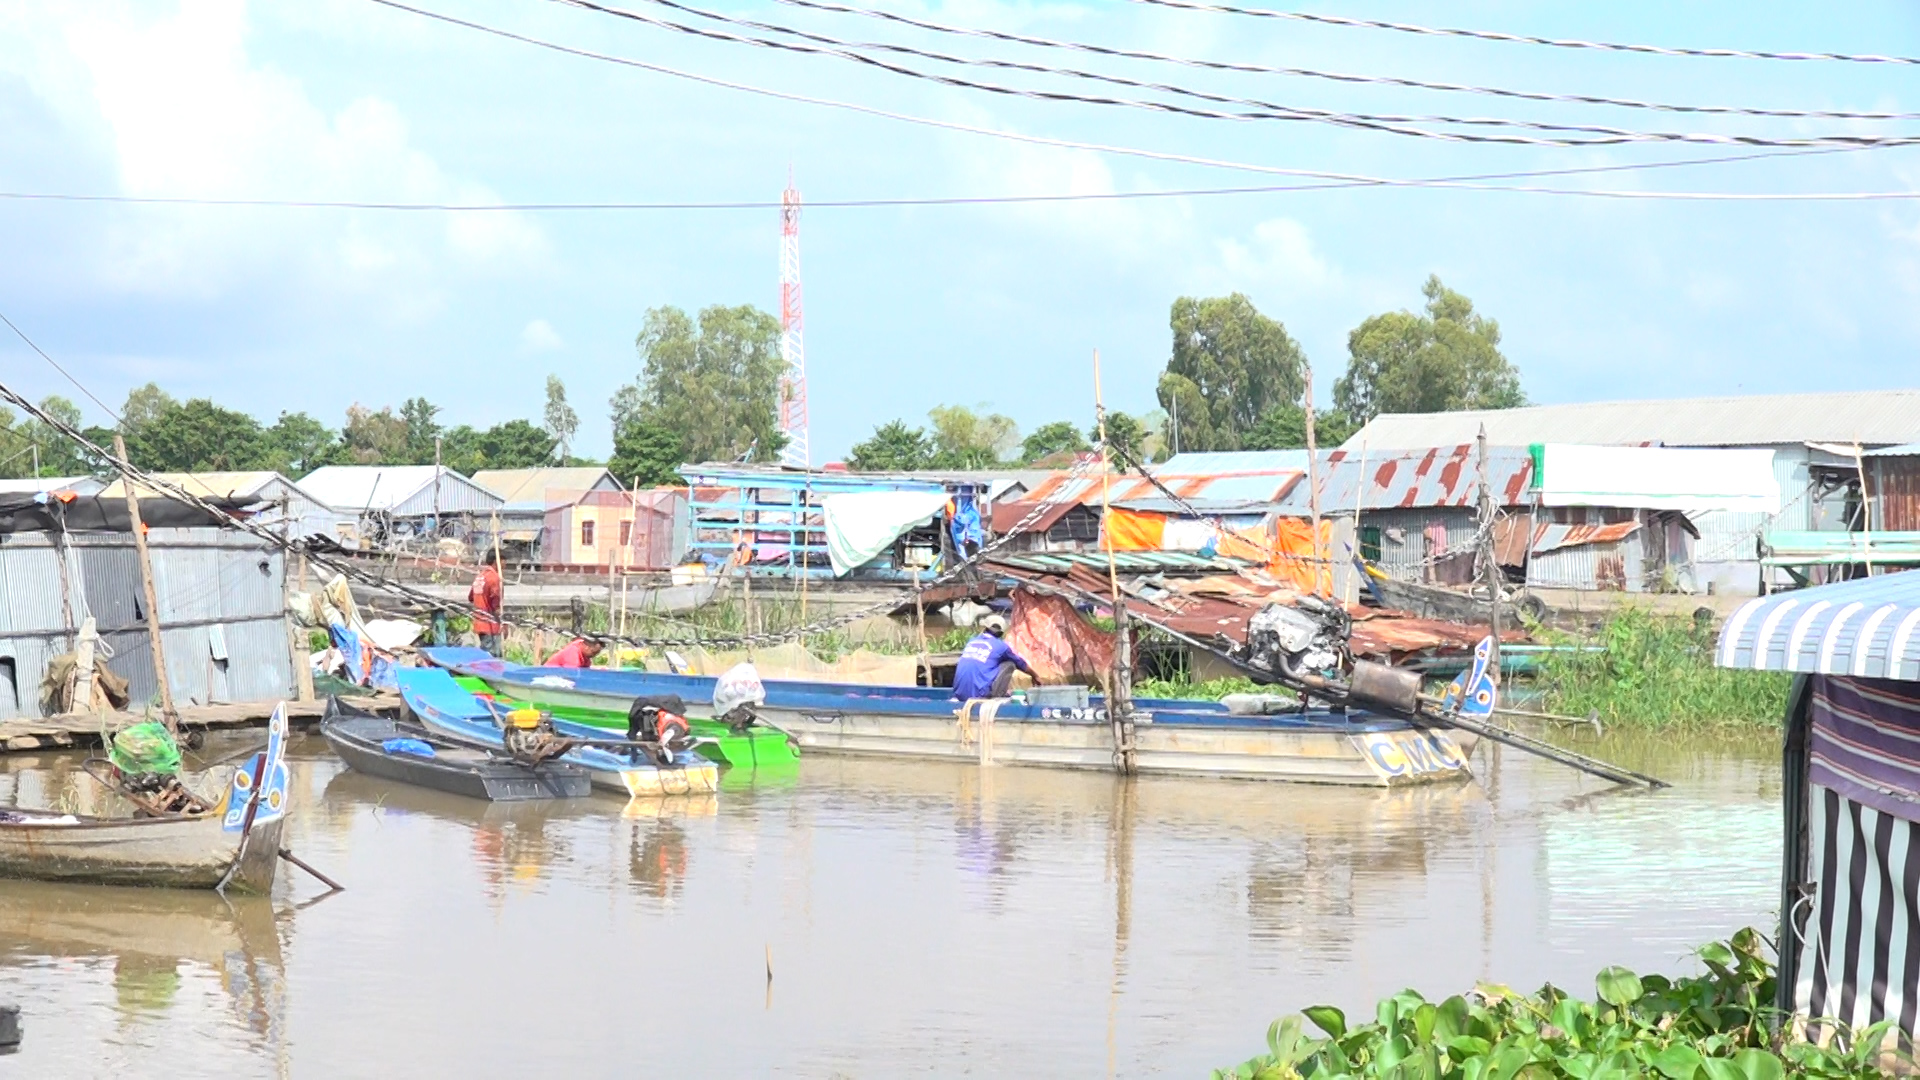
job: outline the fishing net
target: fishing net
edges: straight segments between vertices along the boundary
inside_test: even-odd
[[[177,776],[181,769],[181,757],[174,739],[163,725],[153,722],[144,722],[127,727],[113,737],[108,759],[120,772],[129,776],[155,774]]]

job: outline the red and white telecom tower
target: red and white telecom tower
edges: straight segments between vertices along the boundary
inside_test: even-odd
[[[780,429],[788,440],[782,451],[782,464],[807,470],[811,466],[808,439],[808,419],[803,340],[803,312],[799,249],[799,222],[801,198],[790,176],[781,200],[782,237],[781,258],[781,352],[784,368],[780,382]]]

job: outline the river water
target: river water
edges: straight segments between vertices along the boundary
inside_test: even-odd
[[[0,1073],[38,1078],[218,1074],[226,1077],[603,1076],[1198,1075],[1253,1055],[1273,1017],[1324,1001],[1370,1014],[1374,999],[1408,985],[1438,997],[1486,980],[1530,989],[1547,980],[1590,994],[1593,971],[1613,962],[1644,970],[1694,970],[1690,947],[1775,918],[1779,861],[1779,770],[1773,749],[1665,739],[1592,748],[1676,783],[1662,794],[1624,794],[1509,750],[1482,747],[1473,784],[1392,792],[949,765],[813,758],[783,777],[728,775],[723,792],[705,802],[625,805],[602,795],[565,804],[485,805],[347,774],[314,734],[296,743],[290,847],[349,887],[332,896],[286,867],[273,899],[227,902],[209,895],[0,882],[0,1000],[22,1005],[26,1042]],[[93,800],[74,754],[0,758],[0,801],[86,810]]]

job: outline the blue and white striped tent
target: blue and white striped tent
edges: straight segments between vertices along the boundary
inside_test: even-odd
[[[1875,576],[1759,598],[1745,604],[1727,620],[1716,650],[1717,665],[1732,668],[1920,681],[1920,573],[1905,572]]]
[[[1886,1020],[1893,1021],[1904,1045],[1911,1046],[1920,1004],[1920,573],[1904,571],[1755,599],[1727,620],[1716,648],[1716,664],[1729,668],[1798,673],[1788,711],[1784,759],[1785,858],[1782,878],[1779,1007],[1806,1019],[1812,1030],[1855,1030]]]

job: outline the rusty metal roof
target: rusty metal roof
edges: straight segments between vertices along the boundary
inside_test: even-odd
[[[1298,469],[1278,468],[1201,474],[1153,471],[1154,479],[1202,512],[1217,512],[1222,508],[1271,507],[1297,486],[1303,474]],[[1061,472],[1042,482],[1024,497],[1029,503],[1059,500],[1095,505],[1102,499],[1102,478]],[[1164,492],[1152,481],[1138,475],[1114,474],[1107,477],[1105,497],[1111,505],[1164,498]]]
[[[1327,514],[1399,508],[1476,507],[1480,482],[1477,448],[1471,442],[1448,447],[1408,451],[1374,452],[1344,449],[1326,452],[1317,464],[1320,513]],[[1533,472],[1532,454],[1524,447],[1490,447],[1487,454],[1496,503],[1503,507],[1527,505]],[[1309,485],[1303,482],[1290,490],[1277,508],[1283,515],[1303,517],[1310,513]]]

